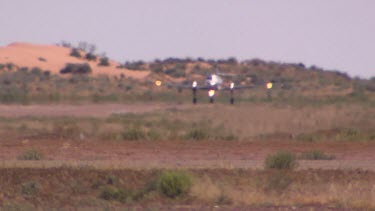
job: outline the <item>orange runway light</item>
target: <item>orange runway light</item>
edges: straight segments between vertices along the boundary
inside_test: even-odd
[[[268,82],[266,85],[267,89],[272,89],[273,84],[271,83],[273,82]]]
[[[209,97],[213,97],[215,94],[215,90],[209,90],[208,93]]]

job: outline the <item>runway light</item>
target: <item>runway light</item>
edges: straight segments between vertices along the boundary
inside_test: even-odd
[[[268,82],[266,85],[267,89],[272,89],[273,83],[272,82]]]
[[[209,97],[213,97],[215,94],[215,90],[209,90],[208,93]]]
[[[192,86],[193,88],[197,87],[197,82],[195,81],[193,81]]]
[[[234,88],[234,84],[233,81],[230,85],[230,89],[233,89]]]
[[[155,85],[157,86],[161,86],[162,82],[160,80],[156,80],[158,81],[155,81]]]

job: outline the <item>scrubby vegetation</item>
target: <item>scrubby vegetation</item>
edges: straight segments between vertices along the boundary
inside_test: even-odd
[[[184,147],[195,144],[216,145],[244,143],[251,147],[254,142],[265,144],[286,142],[292,145],[331,143],[370,142],[375,140],[374,126],[374,79],[369,80],[352,78],[338,71],[327,71],[315,66],[307,67],[302,63],[292,64],[269,62],[258,59],[239,61],[234,58],[211,60],[188,58],[170,58],[148,62],[140,61],[126,62],[118,67],[133,70],[151,71],[145,80],[135,80],[123,75],[115,77],[90,75],[92,62],[99,59],[99,65],[106,66],[110,64],[108,58],[95,55],[95,47],[83,42],[72,49],[72,54],[84,64],[69,64],[61,71],[62,75],[56,75],[47,70],[19,67],[14,64],[0,64],[0,103],[93,103],[109,102],[114,103],[163,102],[180,104],[191,103],[191,90],[178,92],[162,87],[155,87],[152,82],[159,78],[188,85],[194,80],[203,81],[206,75],[218,69],[223,73],[238,74],[232,79],[239,85],[259,85],[251,91],[239,91],[235,93],[237,106],[228,106],[228,94],[221,92],[215,100],[219,104],[177,108],[141,114],[115,114],[103,117],[23,117],[0,118],[0,134],[6,142],[18,141],[27,147],[37,142],[57,142],[62,154],[77,153],[73,147],[85,147],[92,143],[135,146],[143,142],[152,150],[151,144],[177,143]],[[44,168],[44,163],[60,161],[50,160],[51,155],[46,154],[48,161],[42,154],[48,150],[29,150],[18,155],[19,163],[37,163],[40,169],[24,168],[8,168],[4,163],[0,170],[0,210],[22,210],[22,202],[34,208],[51,209],[62,204],[68,209],[72,207],[94,208],[102,206],[106,209],[142,205],[155,207],[167,205],[172,207],[160,207],[160,210],[173,209],[173,205],[194,206],[198,204],[228,208],[238,206],[260,207],[267,206],[300,206],[314,205],[354,209],[371,209],[375,207],[373,194],[374,178],[372,171],[308,170],[289,171],[297,167],[298,160],[330,160],[336,157],[318,150],[294,153],[283,151],[268,155],[264,163],[264,170],[233,169],[219,150],[210,159],[222,159],[224,169],[163,170],[159,169],[117,169],[116,163],[105,163],[103,169],[95,169],[83,163],[76,168]],[[208,104],[206,93],[198,92],[199,104]],[[93,153],[84,159],[107,162],[104,158]],[[267,92],[263,86],[269,80],[274,81],[274,89]],[[248,163],[249,155],[239,152],[241,161]],[[72,48],[71,44],[63,43],[65,47]],[[31,162],[23,160],[43,160]]]
[[[85,58],[89,61],[96,61],[97,60],[97,56],[94,54],[89,52],[88,54],[87,52]]]
[[[344,107],[327,105],[316,108],[310,106],[299,108],[286,105],[248,104],[237,105],[235,110],[232,106],[222,105],[193,107],[189,109],[175,109],[139,114],[116,114],[106,117],[36,117],[0,118],[0,135],[9,137],[13,133],[11,139],[36,139],[79,140],[81,135],[88,139],[111,141],[160,141],[164,140],[201,141],[269,141],[293,141],[297,144],[309,143],[338,142],[371,142],[375,140],[375,134],[372,126],[375,120],[371,115],[373,108],[368,106],[348,105]],[[353,124],[356,128],[350,129]],[[38,124],[33,121],[37,120]]]
[[[313,151],[308,151],[301,153],[298,157],[298,159],[305,160],[331,160],[335,158],[333,155],[328,155],[321,151],[317,150],[311,150]]]
[[[277,169],[281,170],[286,169],[284,170],[294,169],[297,165],[296,157],[294,153],[288,152],[280,151],[275,154],[267,156],[266,160],[265,161],[265,168],[268,169]]]
[[[130,62],[128,61],[123,64],[118,67],[120,68],[125,68],[131,70],[146,70],[147,66],[148,65],[144,62],[140,60],[141,61],[136,61]]]
[[[79,58],[81,58],[81,54],[79,50],[80,49],[75,48],[72,48],[70,55],[71,56]]]
[[[35,149],[32,149],[28,150],[24,152],[20,155],[18,157],[19,160],[39,160],[43,159],[44,156],[43,155],[39,150]]]
[[[182,171],[166,171],[161,175],[157,181],[157,187],[160,192],[166,196],[170,197],[171,198],[175,198],[180,197],[186,195],[189,191],[192,185],[192,180],[191,176],[187,173]]]
[[[0,95],[0,102],[12,102],[16,103],[35,102],[42,102],[46,99],[54,102],[67,101],[121,102],[126,101],[137,102],[152,101],[182,102],[191,103],[191,91],[176,92],[167,87],[160,87],[152,86],[154,80],[159,79],[173,83],[180,83],[189,85],[193,79],[202,84],[207,74],[214,73],[216,69],[225,74],[234,75],[226,80],[242,85],[255,85],[256,87],[250,91],[238,90],[235,94],[236,102],[262,102],[301,105],[342,104],[355,102],[374,105],[375,100],[374,93],[375,81],[350,77],[336,70],[325,70],[315,66],[307,67],[303,64],[295,64],[271,62],[255,59],[240,61],[233,58],[214,60],[206,60],[202,58],[187,58],[183,59],[177,58],[170,58],[148,62],[141,61],[125,62],[117,67],[132,70],[142,70],[151,72],[147,78],[140,81],[129,78],[123,75],[119,77],[100,76],[94,77],[90,75],[91,67],[85,63],[99,59],[98,66],[105,66],[110,65],[108,57],[95,54],[95,46],[83,42],[72,48],[72,53],[77,56],[80,52],[82,64],[68,64],[60,73],[86,74],[85,80],[78,80],[76,75],[69,78],[49,74],[49,70],[41,70],[42,73],[48,74],[48,77],[33,77],[29,69],[20,67],[14,64],[0,64],[0,70],[7,70],[0,73],[0,81],[4,81],[5,85],[14,85],[8,88],[6,97],[2,100]],[[17,72],[23,71],[25,76],[21,80],[13,77],[1,80],[14,73],[7,72],[8,69]],[[223,92],[215,98],[217,103],[229,103],[228,94]],[[207,103],[207,97],[203,91],[198,93],[198,103]],[[266,91],[264,84],[268,81],[274,81],[273,91]],[[40,85],[39,81],[43,79],[43,89]],[[123,94],[127,91],[132,92]]]
[[[109,66],[110,65],[109,60],[109,58],[105,56],[101,58],[100,57],[100,61],[98,65],[101,66]]]
[[[340,128],[335,128],[328,130],[322,130],[316,131],[309,133],[303,133],[296,136],[295,139],[299,141],[311,142],[328,141],[374,141],[375,139],[375,133],[372,129],[366,128],[358,129],[360,128],[351,128],[344,127]]]
[[[75,74],[87,74],[92,72],[92,70],[89,64],[88,63],[80,64],[75,64],[70,63],[66,64],[65,68],[61,69],[60,72],[62,74],[68,74],[66,73]]]
[[[59,209],[63,206],[66,207],[98,209],[111,207],[131,209],[136,209],[142,205],[142,209],[155,208],[162,210],[183,208],[188,209],[202,208],[209,209],[213,206],[223,207],[229,209],[245,208],[250,210],[268,207],[276,208],[280,207],[284,209],[292,206],[302,209],[323,209],[327,207],[331,209],[349,209],[370,210],[375,207],[372,187],[374,183],[375,176],[373,172],[360,170],[321,170],[289,171],[285,172],[262,170],[250,170],[236,169],[232,170],[220,169],[199,169],[191,170],[186,173],[195,178],[189,182],[181,177],[172,177],[170,172],[177,171],[151,170],[110,170],[83,168],[73,168],[65,167],[52,169],[45,168],[37,169],[23,169],[19,168],[1,169],[0,179],[2,187],[2,198],[4,203],[0,203],[0,209],[10,210],[15,207],[21,209],[27,207],[31,209]],[[160,179],[159,175],[168,175],[164,181],[176,181],[171,183],[173,187],[192,187],[189,189],[181,188],[187,191],[177,197],[171,197],[163,192],[159,192],[154,181]],[[110,173],[119,178],[119,182],[115,184],[108,184],[107,177]]]
[[[132,79],[118,78],[111,78],[107,76],[103,76],[93,77],[88,75],[92,70],[88,63],[68,64],[61,71],[64,76],[51,74],[49,70],[43,70],[39,68],[19,68],[11,64],[2,66],[6,70],[10,67],[17,69],[13,71],[0,71],[0,103],[19,103],[23,104],[34,103],[86,102],[105,102],[134,101],[132,100],[145,101],[150,100],[149,96],[145,95],[145,91],[137,82]],[[132,89],[136,87],[138,89]]]
[[[275,192],[278,194],[280,194],[287,191],[287,188],[292,184],[293,180],[293,178],[288,174],[284,172],[277,172],[268,176],[267,181],[265,181],[264,187],[264,191],[267,192]]]
[[[30,196],[34,196],[35,197],[40,191],[42,187],[41,186],[39,182],[35,181],[29,181],[31,182],[26,182],[21,185],[21,190],[22,194]]]

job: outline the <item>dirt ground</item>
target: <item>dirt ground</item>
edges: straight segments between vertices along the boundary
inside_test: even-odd
[[[75,166],[88,165],[100,168],[263,168],[264,160],[266,156],[279,150],[286,150],[298,153],[310,150],[320,150],[330,155],[335,155],[335,160],[305,161],[299,161],[299,169],[306,169],[310,168],[323,169],[356,169],[358,168],[375,171],[375,143],[304,143],[271,141],[267,142],[213,141],[125,141],[121,142],[115,141],[67,141],[45,140],[21,140],[17,141],[0,142],[0,157],[1,161],[0,165],[4,167],[54,167],[64,165],[70,165]],[[38,149],[45,155],[45,159],[41,161],[23,161],[17,160],[17,156],[23,152],[32,148]]]
[[[177,141],[170,140],[162,141],[96,141],[85,139],[80,141],[38,140],[32,140],[0,141],[0,166],[44,167],[66,165],[91,165],[101,168],[229,168],[262,168],[266,156],[279,150],[287,150],[299,153],[310,150],[320,150],[330,155],[334,155],[336,159],[325,161],[299,161],[299,169],[313,168],[330,169],[355,169],[359,168],[375,171],[375,142],[321,142],[311,143],[291,141]],[[193,105],[144,104],[140,105],[106,104],[96,104],[94,105],[29,105],[25,106],[15,105],[0,105],[0,116],[5,117],[38,116],[87,116],[104,117],[114,113],[139,113],[165,109],[185,109]],[[43,161],[21,161],[16,159],[18,155],[31,148],[39,149],[45,156]]]
[[[187,105],[161,104],[156,103],[152,104],[94,104],[72,105],[68,104],[44,105],[37,104],[25,105],[0,105],[0,117],[10,117],[12,118],[28,116],[55,117],[63,116],[84,117],[106,117],[112,114],[140,113],[149,112],[158,110],[173,109],[183,109],[191,106]]]
[[[364,142],[354,141],[303,142],[299,141],[274,139],[261,141],[250,140],[228,141],[207,140],[203,141],[181,140],[145,141],[119,141],[84,138],[77,140],[44,138],[38,139],[13,139],[6,137],[0,137],[0,180],[2,184],[2,193],[0,193],[0,210],[21,210],[33,210],[37,207],[57,207],[73,211],[79,205],[84,211],[102,207],[113,210],[133,209],[138,210],[151,210],[142,205],[146,201],[153,209],[162,210],[352,210],[353,204],[346,204],[348,198],[361,202],[362,207],[371,208],[373,184],[372,176],[375,171],[375,142],[371,141]],[[128,184],[138,184],[137,189],[158,170],[182,168],[201,175],[192,194],[196,199],[167,200],[154,193],[142,201],[124,204],[104,200],[98,197],[101,189],[93,189],[93,181],[104,181],[108,172],[119,176]],[[294,187],[303,187],[304,199],[299,192],[287,190],[290,197],[298,197],[289,200],[288,204],[284,206],[278,205],[278,194],[271,205],[269,195],[256,195],[258,205],[253,205],[247,196],[258,192],[244,191],[253,190],[254,186],[242,186],[250,178],[266,178],[255,174],[271,174],[266,171],[254,171],[250,169],[263,169],[266,156],[280,150],[288,150],[298,154],[305,151],[319,150],[336,158],[332,160],[321,160],[315,161],[299,160],[297,170],[290,173],[303,176],[293,178],[304,178],[309,175],[307,182],[294,182]],[[26,116],[43,117],[59,117],[64,116],[105,118],[112,114],[141,113],[167,109],[180,110],[192,108],[192,105],[143,104],[126,104],[64,105],[0,105],[0,117],[11,118],[21,118]],[[32,179],[43,187],[39,193],[29,197],[19,190]],[[45,156],[39,161],[19,160],[18,156],[30,149],[36,149]],[[216,201],[221,195],[229,197],[233,204],[223,205],[216,205]],[[314,178],[319,180],[319,184],[308,182]],[[331,171],[326,169],[355,170],[353,171]],[[321,179],[320,174],[325,175],[326,180]],[[229,185],[220,190],[227,181]],[[319,187],[318,195],[313,192]],[[206,104],[197,107],[211,107]],[[316,196],[315,202],[309,198]],[[214,197],[210,201],[204,197]],[[237,173],[241,171],[248,171],[244,174]],[[304,170],[307,169],[325,169],[323,170]],[[329,201],[330,197],[338,201]],[[295,204],[303,205],[296,208]]]

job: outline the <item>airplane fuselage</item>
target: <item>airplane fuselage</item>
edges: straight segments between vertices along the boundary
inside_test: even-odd
[[[223,80],[221,77],[215,74],[212,74],[207,77],[205,82],[206,86],[210,87],[210,90],[220,90],[222,88]]]

